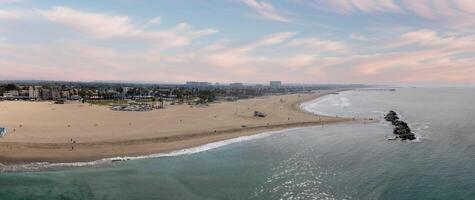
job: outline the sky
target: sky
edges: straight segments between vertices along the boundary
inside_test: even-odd
[[[121,81],[144,81],[178,83],[189,81],[265,83],[271,80],[280,80],[286,83],[342,83],[385,84],[475,84],[475,0],[90,0],[65,1],[45,0],[0,0],[0,79],[8,80]]]

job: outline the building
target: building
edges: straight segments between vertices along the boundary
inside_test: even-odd
[[[244,86],[244,84],[242,83],[231,83],[230,82],[229,87],[234,88],[240,88]]]
[[[31,86],[30,85],[28,90],[29,96],[29,98],[32,99],[38,99],[40,97],[40,93],[38,89],[38,88]]]
[[[208,82],[202,82],[192,81],[188,81],[187,83],[186,81],[186,86],[191,87],[204,87],[211,86],[212,84]]]
[[[122,94],[125,98],[125,96],[130,89],[129,87],[122,87]]]
[[[19,95],[18,91],[14,90],[10,90],[12,91],[9,91],[3,94],[4,97],[7,98],[14,98],[19,96]]]
[[[282,86],[282,82],[280,81],[270,81],[270,87],[273,88],[280,88]]]
[[[83,98],[81,96],[77,95],[71,95],[70,98],[70,100],[80,100]]]
[[[19,91],[15,90],[10,90],[8,93],[11,95],[9,96],[16,97],[20,96],[20,95]]]
[[[61,93],[61,97],[64,98],[70,98],[70,92],[65,90],[66,91],[62,91]]]
[[[49,89],[42,89],[41,92],[41,98],[44,100],[50,100],[52,99],[51,92]]]
[[[51,90],[51,94],[52,100],[56,100],[60,98],[61,98],[61,94],[59,90],[60,89],[55,88]]]
[[[29,91],[27,90],[20,90],[19,92],[19,96],[25,98],[25,97],[29,97]]]

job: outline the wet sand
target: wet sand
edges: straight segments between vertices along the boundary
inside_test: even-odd
[[[0,139],[0,163],[59,162],[67,162],[90,161],[108,157],[145,155],[170,151],[197,146],[209,143],[247,135],[296,127],[311,126],[333,123],[358,121],[353,119],[314,115],[300,109],[300,103],[317,98],[336,91],[322,91],[310,94],[297,94],[261,97],[233,102],[214,103],[207,106],[173,105],[163,109],[146,112],[133,112],[113,111],[105,106],[92,106],[87,104],[73,103],[58,105],[51,102],[34,102],[8,101],[0,102],[0,125],[8,128],[8,134]],[[253,117],[254,111],[259,111],[265,113],[266,117]]]

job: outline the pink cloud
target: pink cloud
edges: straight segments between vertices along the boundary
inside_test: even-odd
[[[211,35],[217,33],[217,30],[212,29],[192,30],[189,24],[185,23],[178,24],[177,26],[170,30],[160,31],[151,31],[143,29],[143,26],[135,26],[127,16],[114,16],[101,13],[85,12],[75,10],[71,8],[58,6],[53,8],[52,10],[40,10],[39,13],[48,20],[74,29],[78,31],[99,39],[105,39],[121,37],[122,38],[133,38],[148,41],[160,45],[161,48],[169,48],[185,46],[189,44],[194,39],[200,37]],[[148,24],[151,22],[157,24],[157,18],[153,18]]]
[[[277,12],[277,11],[273,6],[273,5],[267,2],[262,2],[264,1],[259,2],[258,0],[241,0],[243,3],[252,9],[259,15],[264,18],[270,20],[282,22],[290,22],[290,20]]]
[[[381,12],[388,13],[393,13],[406,15],[411,14],[432,21],[454,28],[471,28],[475,27],[475,4],[470,0],[439,0],[435,1],[429,0],[403,0],[399,1],[389,0],[325,0],[321,1],[309,1],[308,3],[317,7],[318,8],[326,10],[330,9],[338,13],[349,14],[358,12],[371,13]]]
[[[321,39],[317,37],[313,37],[311,38],[301,38],[292,40],[289,44],[292,47],[303,47],[312,50],[327,52],[344,52],[348,50],[348,49],[347,45],[343,42],[339,41],[327,40]]]
[[[333,9],[341,13],[346,13],[359,11],[366,12],[401,12],[400,7],[392,0],[369,0],[365,1],[357,0],[326,0],[317,2],[316,3]]]
[[[194,29],[189,23],[181,23],[165,30],[159,29],[161,18],[153,18],[144,24],[135,24],[129,16],[116,16],[102,13],[86,12],[64,7],[56,7],[52,9],[38,11],[40,19],[59,24],[59,28],[73,29],[82,34],[86,39],[80,42],[64,41],[53,41],[40,45],[18,44],[8,40],[0,41],[0,71],[5,71],[2,76],[19,79],[24,78],[74,80],[136,80],[182,82],[189,80],[197,80],[223,82],[239,81],[248,82],[265,82],[271,79],[282,80],[288,82],[338,82],[342,83],[359,82],[365,83],[434,81],[449,82],[474,82],[475,72],[472,66],[475,60],[465,58],[475,51],[475,39],[473,35],[462,32],[454,33],[424,29],[403,32],[398,29],[399,37],[376,38],[369,41],[363,37],[353,36],[361,41],[357,43],[350,44],[342,40],[326,39],[318,35],[303,38],[291,31],[274,33],[246,42],[224,40],[208,43],[196,43],[190,45],[195,39],[217,33],[214,29]],[[153,46],[132,52],[118,48],[102,46],[95,41],[111,39],[119,41],[133,39],[149,42]],[[367,9],[377,12],[393,9],[380,1],[366,4],[355,5],[350,1],[339,1],[346,3],[355,11]],[[464,12],[471,12],[468,7]]]

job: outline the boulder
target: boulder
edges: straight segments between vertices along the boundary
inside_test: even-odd
[[[396,112],[391,110],[392,111],[387,112],[389,113],[385,115],[387,116],[384,117],[386,121],[395,122],[393,121],[399,120],[399,118]]]
[[[407,133],[409,134],[404,134],[397,136],[403,140],[412,140],[416,139],[415,134],[413,133]]]

